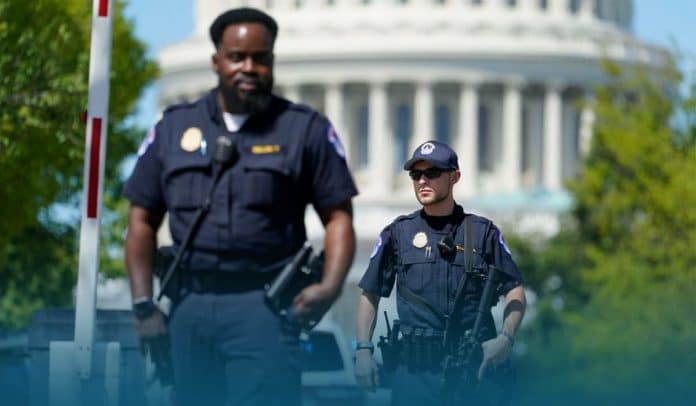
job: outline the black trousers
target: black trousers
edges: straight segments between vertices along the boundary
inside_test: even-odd
[[[255,289],[250,291],[231,293],[188,293],[177,303],[169,322],[173,366],[175,377],[175,398],[177,406],[238,405],[299,405],[301,400],[301,373],[297,335],[286,328],[282,320],[265,305],[263,289]]]
[[[508,376],[503,376],[500,371],[492,372],[488,378],[474,385],[475,389],[463,386],[451,388],[447,391],[443,389],[443,375],[440,368],[410,368],[402,363],[397,368],[392,379],[392,390],[391,405],[396,406],[437,405],[449,406],[453,405],[498,406],[510,404],[511,387]]]

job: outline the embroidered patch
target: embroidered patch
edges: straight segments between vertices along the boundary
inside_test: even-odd
[[[251,153],[254,154],[275,154],[280,152],[281,150],[281,146],[277,144],[274,144],[270,145],[255,145],[251,146]]]
[[[423,155],[429,155],[433,152],[435,148],[434,144],[433,144],[429,142],[425,142],[420,148],[420,153]]]
[[[153,125],[148,131],[145,138],[144,138],[139,147],[137,153],[138,157],[139,157],[145,154],[145,153],[149,147],[154,141],[155,137],[155,128]]]
[[[383,243],[381,235],[380,235],[376,243],[370,256],[370,260],[371,259],[375,256],[376,256],[380,249]]]
[[[336,152],[342,159],[346,158],[345,150],[333,126],[329,125],[327,132],[327,136],[328,140],[331,144]]]
[[[503,234],[501,231],[499,234],[499,242],[500,244],[508,255],[511,255],[511,252],[509,248],[506,244],[503,238]]]

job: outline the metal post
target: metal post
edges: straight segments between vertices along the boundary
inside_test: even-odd
[[[85,160],[84,167],[84,175],[79,257],[79,269],[76,296],[75,342],[77,367],[81,378],[88,379],[91,373],[92,348],[94,343],[97,280],[99,260],[100,220],[108,122],[109,85],[111,57],[112,15],[111,17],[112,2],[108,0],[93,0],[92,29],[91,40]]]
[[[112,2],[108,0],[93,0],[89,77],[89,85],[83,187],[78,276],[76,298],[74,341],[51,341],[49,348],[49,401],[50,405],[84,404],[83,398],[97,381],[92,371],[94,356],[105,356],[105,361],[98,364],[105,368],[104,387],[95,389],[105,394],[108,405],[115,405],[118,400],[118,382],[120,347],[118,343],[108,343],[105,350],[95,351],[95,332],[96,296],[99,255],[100,220],[108,122],[108,110],[112,31]]]

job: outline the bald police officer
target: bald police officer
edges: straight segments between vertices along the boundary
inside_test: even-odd
[[[319,320],[338,296],[354,252],[351,199],[358,193],[346,165],[343,149],[331,123],[316,111],[272,95],[274,47],[278,26],[272,17],[256,9],[244,8],[224,12],[211,24],[210,35],[215,48],[211,64],[219,85],[194,103],[170,106],[142,144],[137,163],[123,193],[131,201],[125,255],[133,298],[136,333],[145,340],[170,332],[177,405],[208,404],[300,404],[300,375],[297,332],[264,303],[264,288],[303,245],[306,239],[304,216],[306,205],[312,203],[325,227],[325,265],[321,282],[307,287],[295,298],[292,310],[301,325]],[[165,213],[169,211],[169,225],[175,246],[181,245],[200,207],[208,208],[193,238],[177,278],[178,286],[168,324],[153,301],[152,276],[155,235]],[[232,151],[224,160],[216,152],[217,144]]]
[[[473,328],[489,264],[500,270],[495,286],[497,293],[504,295],[505,313],[501,331],[497,333],[490,309],[491,303],[487,305],[477,340],[481,343],[482,357],[474,372],[480,380],[507,359],[525,308],[525,299],[521,276],[499,229],[488,219],[465,212],[453,199],[453,187],[461,178],[456,153],[446,144],[436,141],[428,141],[419,146],[404,166],[412,180],[414,191],[422,209],[396,219],[381,232],[366,271],[359,284],[363,291],[359,301],[357,319],[357,343],[355,373],[359,384],[372,391],[378,383],[377,367],[372,357],[373,346],[372,339],[380,297],[388,297],[396,283],[397,289],[397,305],[401,335],[397,363],[392,380],[392,405],[414,405],[443,400],[448,388],[443,388],[443,364],[446,356],[452,354],[451,346],[444,346],[445,330],[455,325],[458,337],[448,337],[448,342],[457,342],[463,333]],[[485,403],[487,396],[477,393],[458,393],[455,386],[455,402],[447,396],[448,403],[469,404]],[[384,363],[388,361],[383,348]]]

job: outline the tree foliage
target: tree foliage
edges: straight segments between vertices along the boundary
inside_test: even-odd
[[[38,0],[30,2],[0,0],[0,126],[0,265],[0,325],[15,325],[25,321],[29,310],[43,306],[69,303],[77,265],[76,233],[73,227],[58,226],[51,217],[49,208],[55,203],[66,202],[75,207],[80,201],[85,143],[85,127],[80,118],[87,107],[89,52],[91,28],[91,2],[82,0]],[[113,3],[112,59],[110,77],[109,121],[105,175],[106,183],[105,203],[118,178],[119,167],[125,155],[135,150],[140,135],[126,120],[132,114],[141,90],[157,76],[156,64],[147,58],[144,44],[134,37],[132,23],[123,18],[121,1]]]
[[[624,72],[615,65],[607,63],[608,83],[597,89],[595,105],[596,121],[591,150],[584,161],[580,177],[568,185],[575,198],[572,226],[567,228],[530,262],[544,275],[536,279],[558,278],[563,282],[550,289],[541,282],[536,288],[540,295],[537,325],[527,333],[530,347],[526,363],[530,392],[540,400],[579,403],[591,402],[603,404],[675,402],[682,405],[696,394],[692,379],[696,374],[696,331],[692,312],[696,305],[696,190],[695,107],[692,94],[682,103],[675,99],[672,91],[679,82],[679,75],[671,65],[658,72],[654,70]],[[687,127],[675,129],[669,125],[675,114],[686,118]]]

